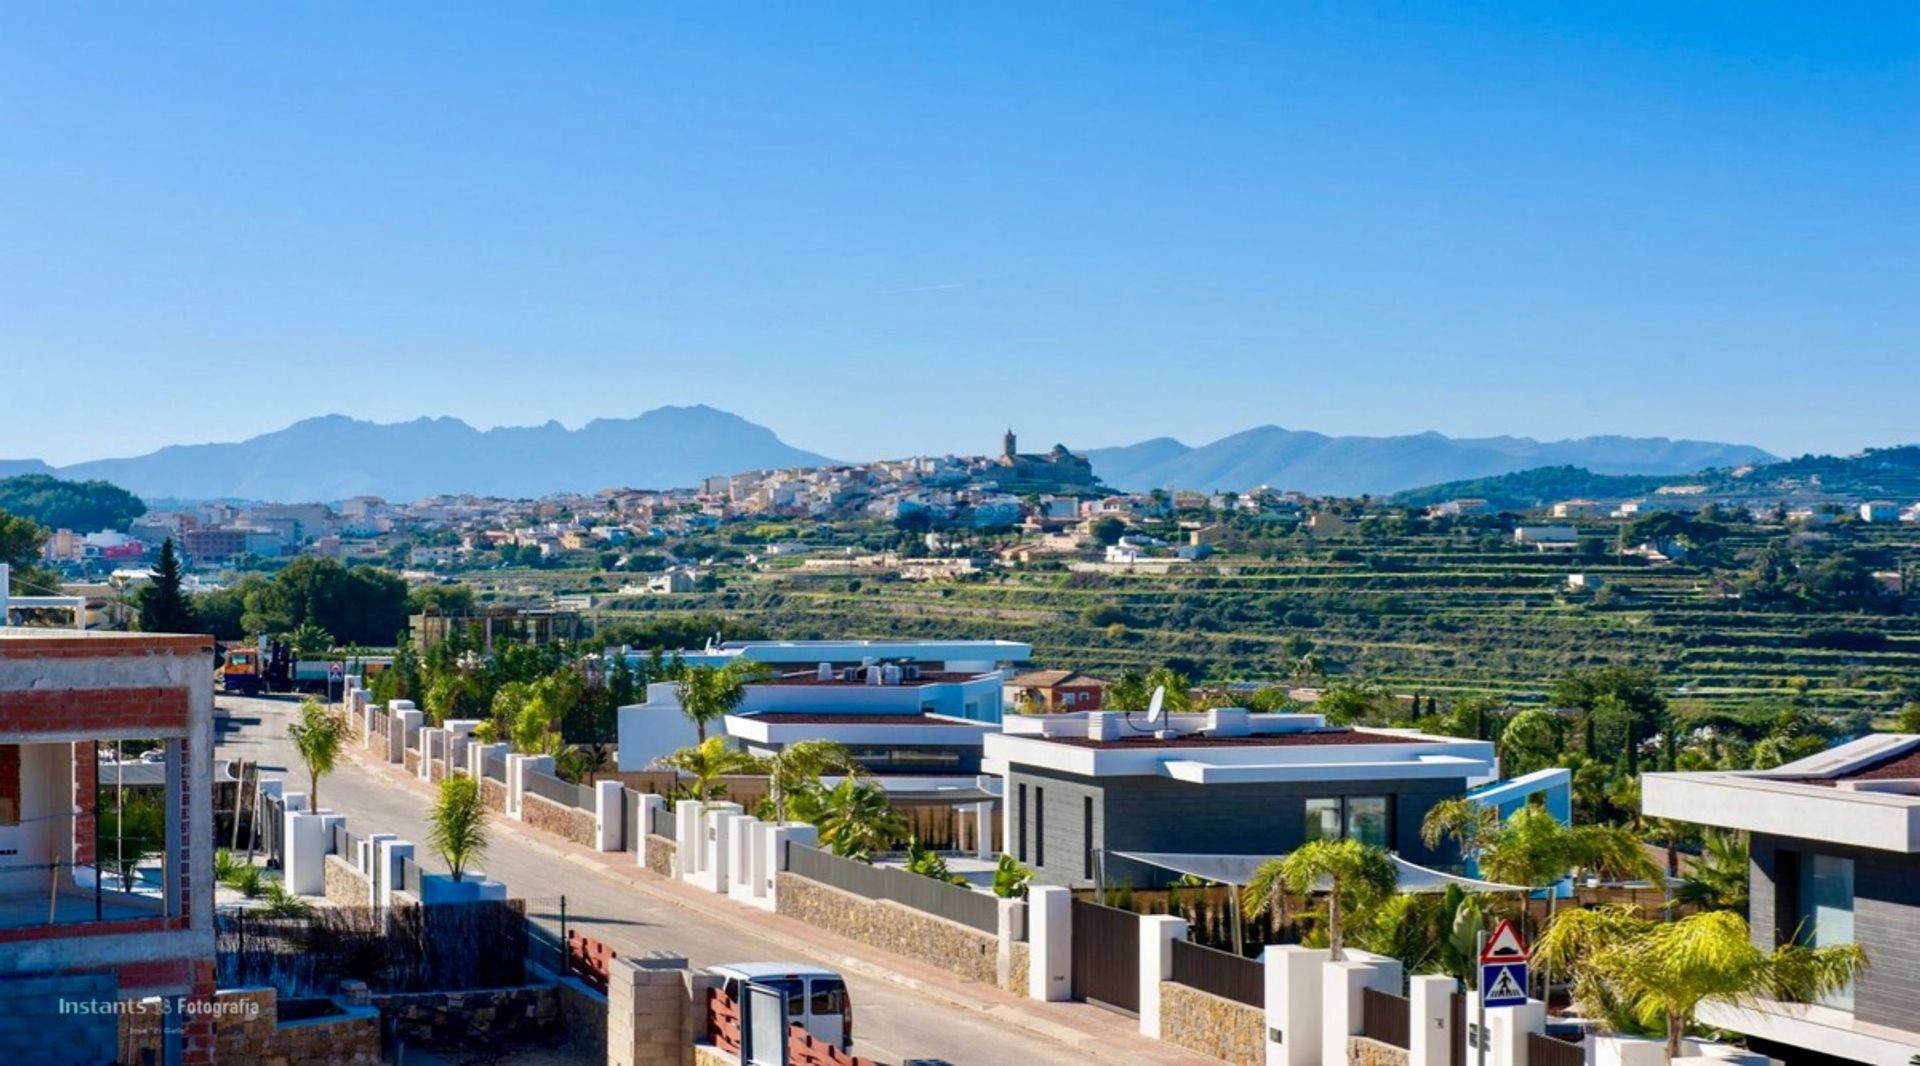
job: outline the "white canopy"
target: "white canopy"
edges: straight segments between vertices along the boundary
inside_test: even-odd
[[[1236,887],[1249,883],[1258,867],[1276,856],[1257,855],[1126,852],[1113,851],[1109,855]],[[1398,875],[1397,888],[1400,892],[1418,893],[1441,892],[1452,884],[1467,892],[1530,892],[1530,887],[1477,880],[1414,864],[1395,855],[1389,855]],[[1324,883],[1316,887],[1320,891],[1326,891],[1331,885]]]

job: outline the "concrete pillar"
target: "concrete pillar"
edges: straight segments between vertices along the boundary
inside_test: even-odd
[[[423,726],[418,732],[418,741],[420,757],[418,767],[418,777],[424,781],[431,781],[432,753],[440,738],[446,735],[446,731],[439,727]]]
[[[1173,972],[1173,943],[1186,940],[1188,923],[1183,919],[1167,915],[1142,915],[1139,919],[1139,977],[1140,983],[1138,1017],[1140,1033],[1156,1040],[1161,1039],[1161,982],[1171,979]]]
[[[1370,963],[1350,959],[1338,962],[1330,961],[1322,965],[1321,1061],[1331,1063],[1347,1062],[1349,1037],[1360,1032],[1362,1025],[1362,989],[1369,987],[1379,987],[1378,971]]]
[[[1072,998],[1071,964],[1072,923],[1071,894],[1065,887],[1033,885],[1028,889],[1029,946],[1029,997],[1041,1001],[1065,1001]]]
[[[297,895],[323,896],[325,892],[325,857],[331,851],[333,826],[345,822],[344,816],[325,811],[315,812],[289,810],[286,815],[283,863],[283,878],[286,890]]]
[[[711,892],[723,894],[728,892],[730,882],[729,859],[732,848],[730,831],[732,818],[742,813],[740,805],[733,803],[718,802],[705,805],[702,816],[701,851],[702,868],[697,883]]]
[[[694,1032],[704,1032],[707,983],[688,980],[693,976],[684,957],[659,953],[643,956],[622,956],[613,960],[609,968],[607,995],[607,1066],[677,1066],[686,1061]],[[690,1024],[697,1018],[697,1027]]]
[[[1266,1062],[1272,1066],[1315,1066],[1321,1058],[1322,968],[1331,956],[1327,949],[1312,949],[1296,945],[1270,945],[1263,950],[1262,961],[1265,970]]]
[[[639,845],[634,848],[636,855],[636,864],[644,866],[646,861],[645,836],[651,833],[654,822],[655,812],[665,809],[666,801],[664,797],[658,795],[644,793],[639,795],[636,815],[637,824],[629,827],[629,833],[638,834]]]
[[[619,780],[596,782],[595,787],[596,808],[595,841],[596,850],[603,852],[613,852],[621,850],[625,845],[625,836],[621,829],[624,812],[624,786]],[[626,832],[640,831],[635,827],[627,827]]]
[[[738,814],[727,817],[728,875],[723,889],[729,897],[739,902],[752,904],[759,883],[754,872],[756,854],[764,854],[764,850],[756,852],[754,832],[762,823],[751,815]]]
[[[448,734],[446,770],[450,775],[456,767],[465,768],[469,766],[467,752],[471,745],[473,732],[481,725],[481,720],[473,719],[446,720],[443,725]]]
[[[389,725],[388,742],[386,752],[387,762],[402,763],[408,735],[417,730],[423,717],[410,700],[394,700],[388,702]]]
[[[1483,1038],[1488,1041],[1487,1066],[1527,1066],[1528,1058],[1526,1038],[1529,1033],[1545,1033],[1545,1005],[1542,1001],[1530,999],[1522,1006],[1492,1008],[1486,1011],[1486,1033]],[[1476,991],[1469,993],[1466,1020],[1470,1032],[1476,1024],[1478,995]]]
[[[377,889],[377,905],[385,909],[392,906],[392,895],[401,877],[401,860],[413,858],[415,845],[407,841],[398,839],[384,839],[379,842]]]
[[[701,869],[704,801],[695,800],[681,800],[674,806],[675,826],[677,845],[676,852],[677,874],[681,879],[690,883],[696,883]]]
[[[511,754],[511,745],[506,743],[495,743],[489,744],[471,743],[466,747],[467,766],[469,774],[477,780],[484,778],[487,760],[497,755],[503,758]]]
[[[1451,998],[1459,984],[1454,978],[1441,975],[1417,975],[1409,978],[1410,1022],[1409,1066],[1450,1066],[1452,1059],[1451,1048],[1465,1036],[1452,1031]]]
[[[976,858],[986,861],[993,861],[998,857],[993,842],[993,815],[995,803],[990,800],[973,805],[976,836],[975,847]],[[991,791],[999,781],[997,775],[983,775],[976,778],[976,783],[981,789]]]
[[[763,870],[762,893],[757,902],[767,910],[777,910],[777,873],[787,868],[787,858],[791,845],[818,847],[818,831],[816,827],[803,823],[790,823],[784,826],[764,826],[760,835],[764,841],[764,854],[759,856],[757,869]]]
[[[1027,908],[1024,900],[1014,899],[997,899],[998,908],[996,936],[996,983],[1002,990],[1017,991],[1010,987],[1015,944],[1025,942],[1027,933]]]
[[[398,839],[396,834],[388,833],[374,833],[359,842],[358,854],[349,858],[359,870],[369,878],[369,893],[364,905],[371,907],[379,905],[380,894],[379,865],[379,846],[382,841]]]

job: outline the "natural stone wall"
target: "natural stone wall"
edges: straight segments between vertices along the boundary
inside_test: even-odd
[[[347,907],[364,907],[371,905],[371,880],[352,864],[338,855],[326,855],[324,866],[325,898],[329,904]]]
[[[373,995],[372,999],[394,1034],[409,1046],[448,1048],[486,1046],[498,1047],[552,1043],[559,1035],[561,1016],[558,988],[551,984],[491,990]]]
[[[442,781],[446,775],[446,763],[444,759],[430,760],[428,768],[429,780],[436,783]]]
[[[213,1001],[216,1062],[266,1063],[278,1066],[373,1066],[381,1062],[379,1013],[366,1008],[343,1007],[347,1013],[280,1023],[278,996],[272,988],[217,990]],[[129,1002],[119,1017],[120,1063],[163,1060],[165,1015],[159,998]]]
[[[417,749],[408,749],[403,752],[402,763],[407,773],[411,776],[418,777],[420,756]]]
[[[673,864],[677,851],[677,843],[673,840],[649,834],[644,837],[644,864],[647,869],[662,876],[669,877],[673,876]]]
[[[1024,996],[1028,993],[1030,966],[1030,947],[1027,943],[1017,942],[1010,945],[1010,962],[1008,978],[1004,990],[1017,993]]]
[[[693,1066],[740,1066],[740,1061],[738,1056],[718,1049],[708,1044],[698,1044],[693,1046]]]
[[[1261,1063],[1265,1057],[1265,1029],[1264,1012],[1257,1008],[1169,981],[1161,983],[1161,1039],[1196,1052],[1235,1063]]]
[[[1352,1066],[1410,1066],[1410,1052],[1364,1036],[1351,1036],[1348,1042],[1348,1063]]]
[[[605,1062],[609,1023],[607,997],[575,979],[568,978],[558,981],[558,1000],[562,1030],[569,1048],[584,1060]]]
[[[532,827],[564,838],[587,847],[594,846],[596,813],[553,802],[528,792],[522,792],[522,820]]]
[[[990,985],[997,984],[997,937],[887,900],[869,900],[784,871],[777,875],[776,912],[871,946],[937,965],[961,977]]]
[[[483,802],[487,808],[496,813],[504,814],[506,810],[506,803],[507,791],[504,783],[483,776],[480,780],[480,792]]]

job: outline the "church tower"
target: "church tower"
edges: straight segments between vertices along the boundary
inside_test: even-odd
[[[1011,460],[1017,455],[1016,437],[1013,431],[1009,428],[1003,436],[1003,458]]]

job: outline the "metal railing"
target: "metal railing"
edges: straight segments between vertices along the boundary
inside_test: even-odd
[[[1408,999],[1369,987],[1362,989],[1362,1020],[1361,1035],[1397,1048],[1406,1049],[1410,1048],[1411,1026],[1411,1005]]]
[[[990,933],[997,933],[999,906],[996,897],[901,870],[874,866],[846,859],[799,844],[789,844],[787,859],[788,872],[870,899],[886,899]]]
[[[128,854],[122,864],[65,862],[19,863],[0,866],[0,883],[11,883],[21,874],[22,888],[0,890],[0,929],[55,926],[164,917],[170,912],[166,890],[166,866],[154,867],[142,863],[155,859],[166,862],[165,852]]]
[[[1552,1036],[1540,1033],[1528,1033],[1527,1038],[1528,1061],[1535,1066],[1585,1066],[1586,1058],[1584,1044],[1567,1042]]]
[[[1172,980],[1180,984],[1250,1006],[1265,1009],[1265,967],[1258,961],[1188,941],[1177,940],[1172,943]]]

